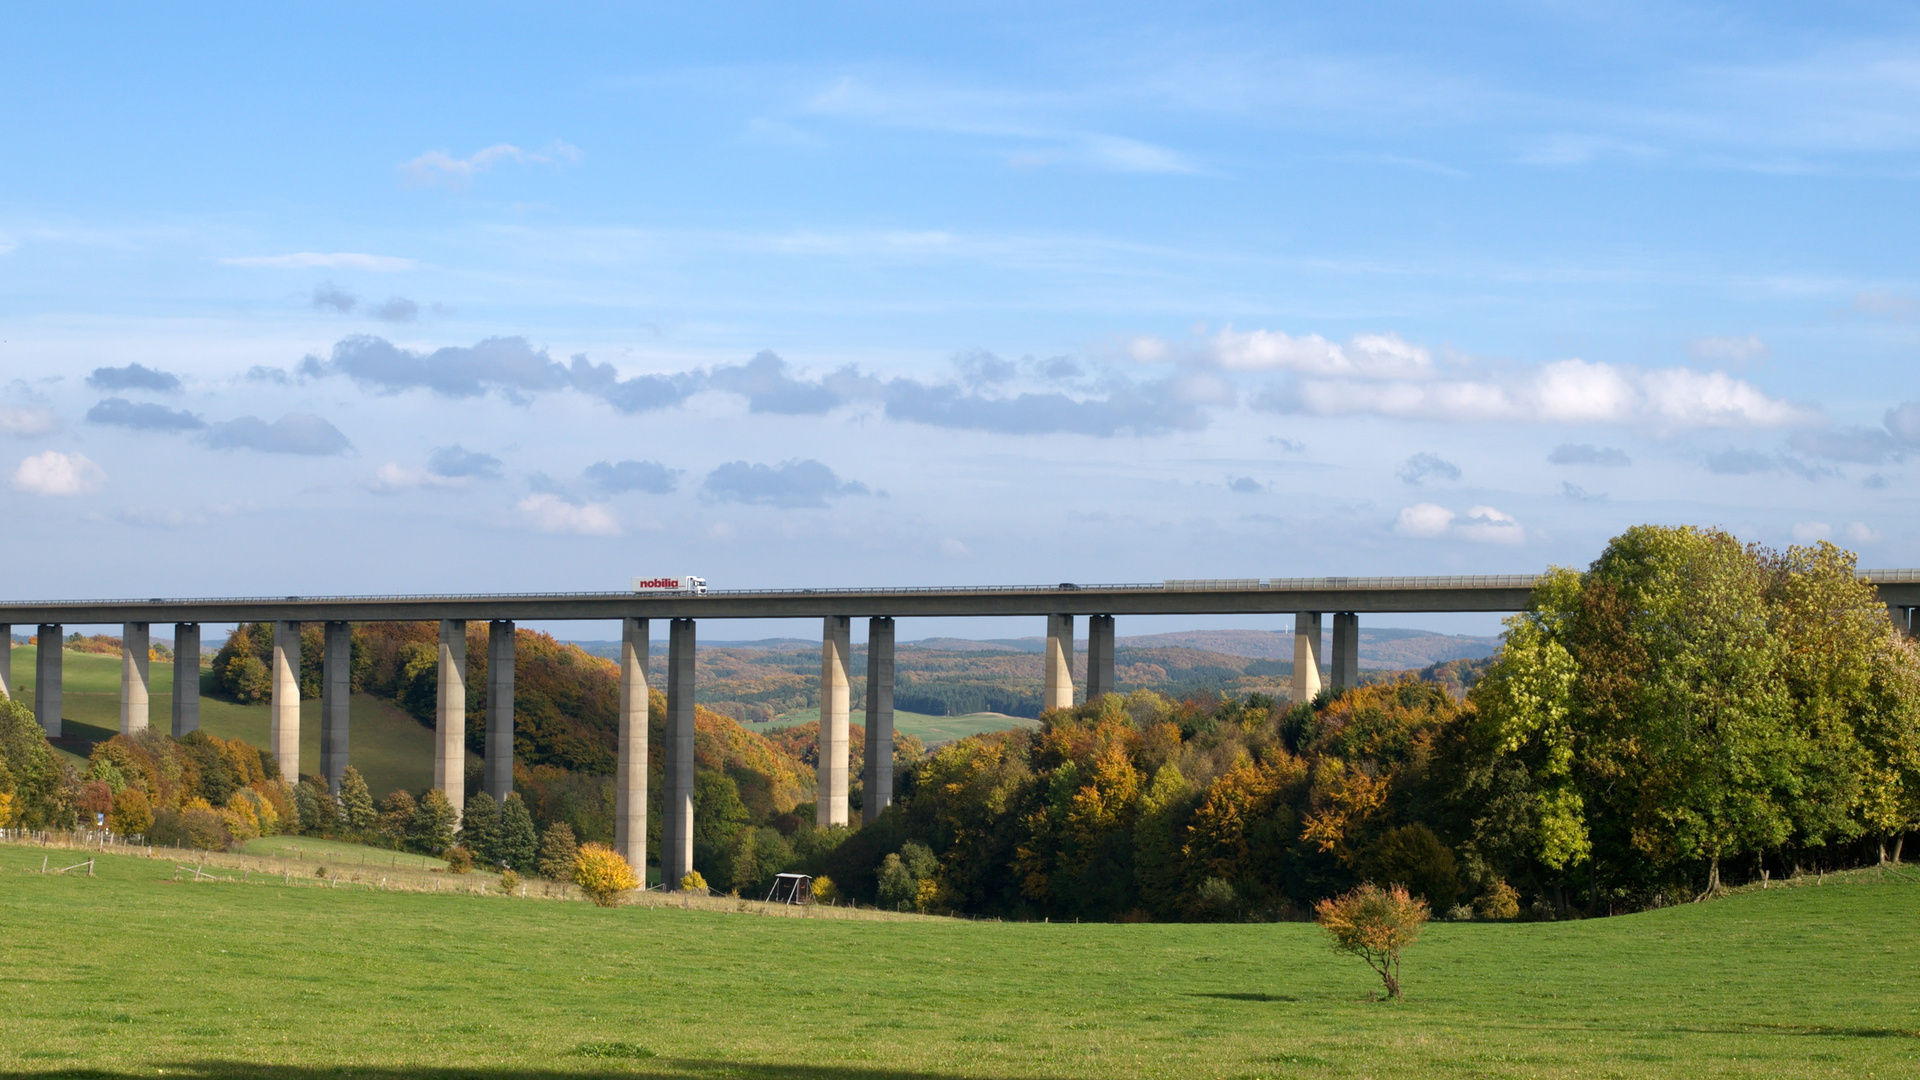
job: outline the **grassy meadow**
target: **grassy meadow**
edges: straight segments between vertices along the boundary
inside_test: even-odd
[[[509,897],[332,889],[311,880],[171,881],[172,861],[103,855],[94,877],[41,875],[42,848],[0,844],[0,974],[8,1007],[0,1031],[0,1075],[477,1077],[603,1075],[861,1080],[957,1077],[1897,1077],[1920,1071],[1920,875],[1866,871],[1628,917],[1568,923],[1434,925],[1407,956],[1405,1002],[1368,1001],[1378,982],[1358,961],[1329,952],[1312,925],[1095,925],[805,919]]]
[[[1037,720],[990,712],[943,716],[895,710],[895,731],[918,737],[927,746],[951,741],[971,735],[1019,727],[1038,728]],[[742,724],[750,730],[764,732],[819,721],[819,709],[814,707],[793,710],[765,723]],[[865,709],[855,708],[850,712],[850,723],[858,727],[865,724]]]
[[[420,790],[433,782],[433,732],[387,701],[355,693],[349,701],[350,758],[378,799],[394,789]],[[63,657],[63,737],[52,744],[76,764],[83,763],[93,744],[119,732],[121,660],[118,656],[66,651]],[[268,705],[242,705],[208,696],[210,671],[202,666],[201,730],[225,738],[240,738],[258,747],[267,748],[271,717]],[[164,731],[170,728],[173,663],[169,660],[150,663],[150,725]],[[320,760],[320,717],[318,700],[303,700],[301,727],[301,771],[317,774]],[[14,646],[13,665],[18,699],[31,704],[34,695],[36,646]]]

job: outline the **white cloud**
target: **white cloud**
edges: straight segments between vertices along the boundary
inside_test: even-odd
[[[1687,352],[1693,359],[1741,366],[1767,359],[1771,354],[1771,348],[1755,334],[1742,337],[1706,337],[1693,340],[1687,344]]]
[[[58,418],[49,410],[41,408],[0,407],[0,433],[22,438],[35,437],[51,433],[59,427]]]
[[[537,493],[522,500],[518,505],[519,510],[530,517],[535,527],[542,532],[608,536],[618,536],[623,531],[607,505],[598,503],[575,504],[549,493]]]
[[[1315,334],[1296,337],[1278,331],[1258,330],[1239,332],[1228,326],[1210,339],[1203,351],[1204,358],[1225,369],[1240,371],[1289,370],[1308,375],[1366,378],[1420,378],[1434,374],[1433,357],[1428,349],[1408,343],[1395,334],[1358,334],[1342,346]],[[1138,359],[1157,359],[1172,350],[1155,339],[1141,339],[1131,349]]]
[[[1513,517],[1489,506],[1480,505],[1469,508],[1466,518],[1455,524],[1455,532],[1466,539],[1478,542],[1506,544],[1519,544],[1525,541],[1525,531]]]
[[[291,254],[223,258],[218,261],[226,265],[283,269],[351,269],[377,271],[405,271],[415,268],[415,261],[407,258],[348,252],[323,253],[311,252],[296,252]]]
[[[442,150],[432,150],[398,166],[410,185],[465,188],[477,174],[488,171],[498,162],[507,161],[527,163],[569,163],[578,161],[582,155],[579,149],[562,141],[556,140],[541,151],[529,151],[510,144],[500,143],[484,148],[465,158],[456,158]]]
[[[1866,544],[1877,543],[1883,539],[1883,534],[1862,522],[1855,521],[1848,524],[1844,529],[1842,534],[1845,540],[1854,544]]]
[[[1795,523],[1790,531],[1795,541],[1802,543],[1810,543],[1823,540],[1830,540],[1833,534],[1831,526],[1826,523],[1817,521],[1806,521]]]
[[[952,558],[966,558],[971,556],[971,551],[963,542],[952,538],[943,538],[939,544],[939,549],[942,555]]]
[[[1570,358],[1523,370],[1504,378],[1365,381],[1358,379],[1303,379],[1292,389],[1268,391],[1258,403],[1277,411],[1296,411],[1325,415],[1370,414],[1406,419],[1469,422],[1496,420],[1561,424],[1604,423],[1667,429],[1715,427],[1775,427],[1818,422],[1818,412],[1769,397],[1753,385],[1720,372],[1703,372],[1688,368],[1642,369]]]
[[[96,490],[105,483],[107,476],[99,466],[81,453],[68,454],[55,451],[46,451],[23,460],[13,474],[11,484],[17,490],[45,496],[78,495]]]
[[[445,489],[468,486],[469,478],[443,476],[424,469],[410,469],[390,462],[380,466],[366,485],[376,493],[387,494],[416,489],[429,488]]]
[[[1421,503],[1401,509],[1394,527],[1394,532],[1402,536],[1421,538],[1433,538],[1446,534],[1456,516],[1453,511],[1433,503]]]
[[[1514,517],[1489,506],[1477,505],[1469,508],[1464,518],[1446,507],[1431,503],[1420,503],[1401,509],[1392,531],[1399,535],[1412,538],[1433,539],[1451,535],[1474,542],[1506,544],[1524,543],[1526,533]]]

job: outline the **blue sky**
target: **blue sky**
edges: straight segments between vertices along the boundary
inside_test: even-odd
[[[1588,562],[1619,529],[1645,520],[1719,525],[1769,545],[1832,537],[1873,566],[1919,565],[1911,457],[1920,447],[1915,177],[1920,175],[1920,18],[1910,5],[1613,5],[1020,5],[647,8],[537,5],[221,6],[8,5],[0,91],[0,534],[16,554],[10,596],[40,597],[611,588],[635,574],[702,573],[718,587],[1159,580],[1166,577],[1505,572]]]

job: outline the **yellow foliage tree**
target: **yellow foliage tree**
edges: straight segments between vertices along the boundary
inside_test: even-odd
[[[706,893],[709,887],[703,875],[696,870],[688,873],[681,878],[679,885],[680,891]]]
[[[607,907],[616,906],[620,895],[640,886],[631,866],[623,856],[604,845],[589,843],[580,847],[576,856],[574,868],[574,881],[597,906]]]
[[[1389,998],[1401,998],[1400,967],[1402,950],[1416,941],[1430,914],[1426,902],[1412,898],[1406,889],[1396,885],[1387,890],[1365,883],[1345,895],[1321,900],[1315,907],[1316,921],[1332,940],[1334,950],[1360,956],[1383,979]]]

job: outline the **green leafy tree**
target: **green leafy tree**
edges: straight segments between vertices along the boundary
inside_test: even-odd
[[[444,792],[437,788],[429,788],[417,802],[408,828],[407,839],[413,850],[426,854],[439,854],[452,846],[457,815]]]
[[[751,815],[740,797],[736,782],[724,773],[708,771],[696,772],[694,792],[694,840],[696,845],[724,848],[739,829],[750,822]]]
[[[379,823],[379,814],[364,778],[355,767],[347,766],[342,775],[339,801],[343,820],[348,829],[357,834],[367,835],[377,831]]]
[[[500,808],[490,794],[481,790],[468,800],[464,808],[459,837],[460,844],[468,849],[474,860],[483,866],[491,867],[498,857],[498,846],[500,830]]]
[[[31,710],[17,700],[0,698],[0,792],[11,796],[11,823],[33,828],[70,825],[73,811],[68,793],[67,769],[56,756]]]
[[[538,850],[538,837],[532,817],[525,803],[517,792],[510,792],[501,808],[499,836],[494,855],[497,860],[522,873],[530,871],[535,867]]]

